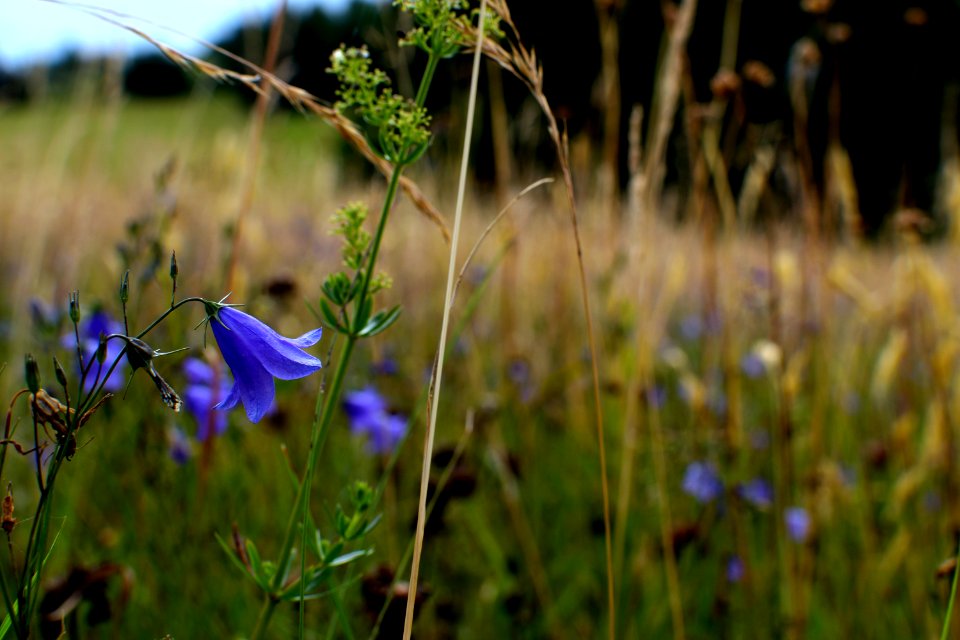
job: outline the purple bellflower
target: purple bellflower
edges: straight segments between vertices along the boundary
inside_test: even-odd
[[[390,453],[405,435],[407,427],[405,418],[399,415],[389,413],[386,400],[372,386],[361,390],[344,394],[343,407],[349,418],[351,431],[356,435],[366,437],[368,453],[376,454]]]
[[[773,489],[769,482],[761,478],[755,478],[742,485],[739,492],[741,497],[746,501],[755,507],[762,510],[771,508],[773,504]]]
[[[741,581],[745,575],[745,565],[742,559],[739,555],[732,555],[727,559],[726,568],[726,576],[728,581],[732,583],[737,583]]]
[[[185,408],[197,421],[196,439],[203,443],[210,435],[210,428],[213,427],[213,435],[222,435],[227,427],[227,414],[219,411],[213,411],[213,407],[229,395],[232,385],[227,376],[222,374],[218,376],[214,368],[199,358],[186,358],[183,364],[183,369],[187,382],[183,392]]]
[[[190,441],[181,429],[177,427],[173,427],[167,432],[168,444],[168,452],[171,459],[178,465],[183,465],[187,463],[192,456],[192,451]]]
[[[683,491],[695,498],[698,502],[706,504],[711,502],[721,495],[724,489],[723,483],[713,464],[702,462],[693,462],[686,468],[682,482]]]
[[[303,350],[317,343],[321,337],[322,329],[318,328],[294,339],[284,337],[259,320],[230,306],[207,301],[206,305],[209,323],[221,352],[234,377],[234,383],[227,396],[213,408],[227,411],[242,402],[248,417],[255,424],[271,409],[275,396],[274,378],[292,380],[308,376],[321,368],[321,361]]]
[[[124,330],[123,324],[115,320],[107,313],[102,311],[97,311],[81,320],[78,327],[78,331],[80,339],[80,349],[84,359],[84,366],[88,366],[91,361],[95,359],[99,343],[100,335],[123,334]],[[104,391],[117,392],[123,387],[125,375],[123,362],[120,362],[113,370],[104,384]],[[109,340],[107,344],[106,357],[100,375],[105,375],[111,364],[121,355],[125,345],[122,340]],[[94,361],[84,382],[84,391],[89,392],[93,390],[98,377],[99,365]],[[75,339],[72,332],[63,337],[61,343],[65,348],[73,348],[75,344]]]
[[[811,530],[811,519],[807,510],[801,507],[790,507],[784,510],[784,520],[788,536],[795,542],[800,543],[805,542],[809,537]]]

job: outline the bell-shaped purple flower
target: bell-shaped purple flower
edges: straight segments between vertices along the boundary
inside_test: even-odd
[[[711,463],[695,461],[689,464],[685,471],[682,483],[682,490],[693,497],[699,502],[704,504],[712,502],[724,492],[724,485],[715,467]]]
[[[784,520],[788,536],[795,542],[800,543],[805,542],[810,535],[812,522],[809,514],[804,508],[795,506],[787,508],[784,512]]]
[[[755,507],[762,510],[772,508],[774,496],[772,485],[762,478],[755,478],[742,485],[739,492],[742,498]]]
[[[321,368],[321,361],[303,351],[320,340],[322,329],[318,328],[294,339],[284,337],[257,319],[229,306],[207,303],[213,333],[223,356],[234,377],[234,383],[226,398],[216,405],[214,409],[229,410],[242,402],[249,419],[256,424],[268,411],[275,398],[274,378],[290,380],[308,376]]]
[[[405,435],[407,427],[406,419],[399,415],[389,413],[386,400],[372,386],[365,389],[344,394],[343,407],[349,418],[351,431],[356,435],[367,438],[367,451],[373,454],[390,453]]]
[[[213,434],[218,436],[224,434],[228,422],[226,413],[212,410],[215,405],[227,398],[232,386],[226,375],[219,375],[209,364],[198,358],[187,358],[182,365],[187,382],[183,392],[185,409],[197,420],[196,440],[203,442],[210,436],[211,427],[213,427]]]
[[[183,465],[187,463],[193,454],[189,438],[186,435],[179,427],[174,427],[169,429],[167,434],[168,442],[168,453],[171,459],[178,465]]]
[[[80,321],[78,328],[80,347],[86,367],[95,358],[99,343],[100,335],[122,334],[124,330],[123,324],[115,320],[105,311],[99,310]],[[98,369],[103,376],[115,360],[119,357],[125,346],[122,340],[110,340],[107,344],[106,357],[102,369],[97,363],[93,363],[84,382],[84,392],[90,392],[98,382]],[[123,387],[125,375],[124,363],[120,362],[114,369],[104,384],[104,390],[111,392],[117,392]],[[74,348],[75,337],[72,332],[63,336],[60,343],[67,348]]]

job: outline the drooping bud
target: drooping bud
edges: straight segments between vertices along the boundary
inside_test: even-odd
[[[142,340],[135,338],[126,338],[127,344],[127,348],[126,352],[128,362],[134,371],[141,368],[148,368],[155,354],[154,350],[146,343]]]
[[[177,279],[179,271],[176,259],[176,255],[175,251],[172,251],[171,256],[169,273],[172,281],[171,298],[171,307],[173,307],[175,303],[176,292],[177,288]]]
[[[36,394],[40,387],[40,376],[38,364],[32,354],[27,354],[25,357],[25,376],[26,384],[31,393]]]
[[[106,359],[107,353],[107,338],[105,334],[101,333],[99,339],[96,355],[97,362],[101,365],[103,365]]]
[[[2,508],[0,508],[0,527],[9,535],[13,530],[17,523],[17,518],[13,515],[15,506],[12,491],[12,484],[8,483],[7,495],[2,499]]]
[[[80,312],[79,295],[79,291],[74,291],[69,294],[69,317],[74,324],[78,324],[81,316]]]
[[[121,281],[119,292],[119,298],[122,305],[126,305],[129,299],[129,270],[126,270],[123,275]]]
[[[61,364],[58,359],[54,355],[53,359],[56,378],[61,387],[67,387],[67,380],[65,372]]]
[[[127,337],[127,356],[128,362],[134,371],[143,368],[153,381],[160,392],[163,403],[174,411],[179,412],[182,407],[182,400],[173,388],[156,370],[152,361],[157,354],[149,345],[140,339]]]

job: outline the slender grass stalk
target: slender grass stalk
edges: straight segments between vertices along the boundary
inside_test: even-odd
[[[457,253],[472,134],[487,6],[486,0],[481,0],[479,13],[477,42],[475,47],[460,173],[448,268],[443,315],[434,377],[431,384],[429,422],[426,434],[421,477],[417,524],[405,616],[403,640],[411,639],[420,563],[426,520],[427,493],[436,426],[437,411],[441,387],[447,334],[449,323],[456,270]]]
[[[583,255],[583,245],[580,235],[576,200],[569,158],[569,151],[566,136],[561,133],[557,120],[543,91],[542,69],[537,61],[535,54],[523,46],[517,29],[510,17],[505,3],[498,3],[495,7],[501,20],[512,30],[517,40],[508,52],[494,42],[490,43],[487,54],[504,68],[517,76],[528,88],[540,107],[547,122],[547,129],[556,150],[563,177],[569,208],[571,228],[575,246],[582,306],[585,316],[593,386],[594,410],[598,442],[604,522],[604,533],[609,620],[608,635],[611,640],[615,637],[614,624],[616,611],[609,490],[604,437],[604,423],[600,392],[598,353]],[[697,0],[688,0],[683,5],[683,12],[695,6]]]
[[[328,390],[318,394],[315,417],[304,477],[299,486],[286,528],[284,539],[278,559],[276,572],[270,588],[275,592],[282,587],[292,555],[297,526],[306,518],[306,511],[309,507],[309,500],[314,471],[324,444],[343,382],[356,339],[349,335],[346,340]],[[251,636],[251,640],[263,639],[277,601],[272,593],[266,595],[257,623]]]
[[[672,532],[672,519],[667,484],[667,464],[664,438],[658,410],[648,403],[647,412],[651,438],[651,451],[656,481],[657,498],[660,508],[660,531],[664,560],[664,568],[666,576],[673,627],[673,636],[675,640],[685,639],[684,621],[680,583]],[[649,372],[645,371],[641,376],[644,386],[648,387],[652,378]]]
[[[950,637],[950,629],[954,605],[958,588],[958,577],[960,577],[960,537],[958,537],[958,547],[956,559],[958,563],[954,568],[950,595],[947,610],[945,615],[940,638],[946,640]]]
[[[264,128],[269,105],[273,92],[273,86],[268,83],[258,95],[251,116],[247,155],[244,170],[243,188],[238,212],[235,220],[227,264],[225,287],[227,291],[233,291],[245,221],[248,216],[254,201]],[[287,0],[281,0],[277,4],[270,28],[263,67],[270,72],[274,72],[287,8]]]

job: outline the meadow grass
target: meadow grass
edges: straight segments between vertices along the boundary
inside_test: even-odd
[[[578,197],[586,282],[595,316],[600,386],[612,494],[618,637],[930,637],[941,631],[951,571],[937,568],[953,555],[958,524],[955,440],[957,410],[956,255],[953,245],[813,246],[789,225],[768,234],[742,230],[711,241],[697,225],[668,225],[651,215],[633,223],[608,215],[608,202],[587,188]],[[600,637],[608,629],[604,529],[588,344],[563,184],[556,184],[522,198],[480,249],[455,302],[432,476],[439,478],[458,442],[463,451],[448,478],[443,512],[428,523],[421,573],[428,595],[417,622],[416,637]],[[59,333],[42,334],[29,321],[32,295],[62,307],[68,290],[81,289],[86,309],[98,302],[115,310],[115,287],[124,268],[132,268],[131,317],[146,321],[170,299],[164,268],[148,272],[151,242],[178,251],[180,289],[218,298],[237,208],[246,185],[237,182],[246,151],[247,114],[237,103],[207,96],[163,103],[111,102],[80,91],[73,99],[0,112],[0,137],[7,147],[0,210],[0,271],[3,275],[0,398],[18,390],[22,349],[44,357],[59,350]],[[276,551],[296,488],[288,483],[287,454],[297,469],[305,456],[317,379],[279,383],[279,416],[254,427],[235,411],[228,432],[180,466],[168,457],[169,428],[196,426],[152,401],[152,386],[138,373],[124,397],[111,400],[65,470],[53,513],[60,535],[46,576],[109,561],[123,568],[110,586],[118,637],[232,637],[253,625],[255,593],[216,545],[214,533],[229,539],[233,524],[262,550]],[[277,113],[267,121],[254,201],[244,225],[233,297],[288,336],[313,328],[320,281],[340,264],[339,244],[329,236],[329,215],[348,200],[381,201],[384,182],[346,170],[334,131],[297,113]],[[400,325],[359,347],[345,385],[351,390],[374,383],[401,413],[418,417],[388,479],[372,557],[339,577],[353,637],[366,637],[380,608],[369,577],[380,566],[395,568],[413,536],[424,420],[423,393],[435,353],[448,245],[434,224],[403,198],[384,240],[381,266],[395,280],[384,301],[404,305]],[[352,478],[378,482],[387,460],[367,453],[337,417],[313,489],[317,514],[331,513]],[[472,185],[463,220],[464,245],[470,245],[498,210],[489,190]],[[709,462],[725,484],[720,496],[699,503],[682,485],[693,462]],[[328,599],[308,608],[308,637],[347,637]],[[454,210],[452,190],[422,164],[409,173],[441,212]],[[162,328],[163,347],[204,347],[189,313]],[[8,467],[19,512],[33,500],[29,460],[15,458]],[[810,513],[811,530],[795,542],[783,522],[784,509],[797,506]],[[773,485],[771,504],[749,502],[739,488],[759,477]],[[292,637],[297,610],[279,608],[270,636]],[[132,264],[125,265],[115,247],[122,242],[142,247]],[[174,386],[183,383],[173,356],[162,364]],[[293,295],[270,295],[270,284],[294,283]],[[389,615],[381,636],[400,635]],[[671,614],[671,598],[682,616],[682,632]],[[742,574],[728,572],[733,557],[742,561]],[[396,373],[381,373],[386,358],[396,362]]]

